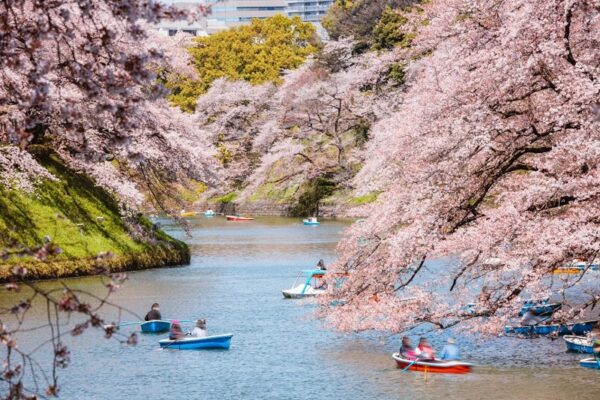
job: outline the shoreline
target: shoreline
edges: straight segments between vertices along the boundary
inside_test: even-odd
[[[183,242],[178,241],[167,244],[158,244],[143,251],[121,255],[116,255],[108,259],[100,259],[96,257],[63,259],[58,259],[47,261],[40,261],[28,258],[0,264],[0,283],[11,282],[13,268],[18,265],[28,269],[25,281],[36,281],[101,275],[107,273],[117,273],[159,268],[173,268],[190,264],[191,254],[189,247]]]

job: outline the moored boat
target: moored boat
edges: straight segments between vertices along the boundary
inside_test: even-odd
[[[392,356],[396,362],[398,368],[413,371],[418,371],[436,373],[461,374],[471,373],[473,367],[472,363],[460,361],[454,361],[434,360],[430,361],[420,360],[411,360],[400,357],[399,353],[394,353]]]
[[[325,289],[322,280],[326,272],[325,270],[317,269],[305,270],[298,275],[291,288],[282,291],[284,298],[291,299],[297,299],[315,296],[325,293]],[[304,283],[298,284],[298,281],[305,278]]]
[[[151,321],[148,321],[141,324],[141,331],[144,333],[160,333],[169,331],[171,327],[171,322],[162,320],[155,320]]]
[[[596,369],[600,370],[600,359],[590,358],[585,358],[587,359],[580,360],[580,366],[583,367],[592,369]]]
[[[320,223],[317,219],[316,217],[311,217],[303,220],[303,224],[309,226],[316,226],[320,225]]]
[[[255,219],[251,217],[246,217],[234,215],[229,215],[225,218],[229,221],[251,221]]]
[[[593,354],[593,339],[587,337],[581,336],[567,335],[563,337],[568,351],[574,352],[581,353]]]
[[[176,340],[164,339],[159,341],[161,348],[177,349],[182,350],[211,349],[229,349],[233,334],[225,334],[221,335],[217,335],[199,338],[197,337],[188,337]]]
[[[542,316],[545,315],[552,314],[558,310],[562,307],[562,303],[538,303],[526,302],[521,309],[518,315],[522,316],[528,311],[532,311],[534,314]]]
[[[506,326],[504,330],[506,334],[513,334],[523,336],[541,336],[553,334],[562,335],[584,335],[592,331],[593,327],[599,321],[595,320],[593,321],[589,321],[566,324],[537,325],[523,326]]]

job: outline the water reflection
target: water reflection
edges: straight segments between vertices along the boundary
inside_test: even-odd
[[[296,219],[266,218],[247,223],[229,223],[218,217],[191,220],[192,237],[187,239],[194,254],[190,266],[132,273],[130,282],[112,299],[143,316],[152,302],[159,301],[164,317],[185,319],[207,318],[210,333],[234,333],[231,351],[192,351],[160,350],[157,341],[164,336],[143,335],[137,347],[122,346],[103,339],[100,331],[66,340],[72,350],[72,365],[62,375],[62,397],[69,399],[111,399],[118,397],[133,399],[326,399],[516,399],[598,399],[598,373],[578,368],[576,361],[582,356],[565,353],[562,341],[541,339],[527,341],[507,338],[486,341],[473,337],[459,337],[458,342],[464,355],[478,364],[474,374],[462,376],[427,375],[397,370],[389,355],[399,347],[398,337],[372,334],[342,335],[324,329],[319,322],[310,318],[311,304],[282,300],[281,289],[289,287],[299,270],[311,267],[319,259],[332,260],[336,243],[347,223],[326,221],[319,228],[305,227]],[[70,280],[71,284],[99,293],[103,290],[96,277]],[[36,304],[32,312],[31,324],[41,323],[45,316],[42,304]],[[163,220],[163,226],[178,237],[186,237],[179,227]],[[440,349],[449,333],[431,336],[433,345]],[[41,335],[32,333],[22,343],[23,347],[33,346]],[[15,301],[9,293],[0,292],[0,307]],[[48,287],[56,283],[42,283]]]

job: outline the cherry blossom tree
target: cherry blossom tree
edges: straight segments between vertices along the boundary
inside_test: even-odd
[[[164,92],[156,79],[156,66],[164,62],[160,48],[148,45],[142,21],[155,22],[162,18],[185,17],[184,13],[156,2],[140,0],[94,1],[57,1],[39,2],[27,0],[0,3],[0,144],[24,149],[30,144],[42,144],[55,150],[70,166],[95,176],[99,182],[114,181],[116,168],[98,168],[97,164],[117,159],[136,169],[160,168],[164,176],[173,177],[184,172],[196,179],[209,181],[211,177],[207,172],[212,157],[209,146],[187,147],[183,144],[193,131],[192,121],[171,108],[161,99]],[[131,198],[131,192],[126,192],[123,197]]]
[[[584,298],[552,317],[558,321],[569,321],[587,314],[600,298],[600,290],[585,267],[575,279],[562,280],[552,275],[554,269],[578,257],[591,263],[600,252],[600,122],[600,54],[597,50],[597,38],[600,31],[600,8],[596,1],[452,0],[431,2],[423,6],[430,23],[422,28],[414,44],[413,60],[407,67],[407,88],[398,111],[374,126],[365,167],[354,182],[366,190],[384,190],[366,222],[354,226],[340,245],[337,260],[331,272],[349,274],[322,302],[324,315],[341,330],[381,329],[399,332],[424,324],[446,329],[462,322],[482,333],[498,333],[509,318],[515,315],[525,298],[542,299],[550,294],[566,296],[575,289]],[[466,303],[475,303],[474,312],[465,312]]]

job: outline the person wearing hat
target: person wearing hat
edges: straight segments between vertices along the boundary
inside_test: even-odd
[[[171,324],[170,332],[169,335],[169,339],[172,340],[177,340],[182,338],[186,336],[184,332],[182,330],[180,322],[177,320],[173,320]]]
[[[208,335],[206,324],[206,319],[200,319],[196,321],[196,325],[188,334],[191,336],[200,338],[207,337]]]
[[[453,338],[449,338],[446,345],[443,348],[440,354],[440,358],[443,360],[449,361],[456,360],[460,360],[460,352],[458,348],[455,343],[455,341]]]
[[[151,310],[147,313],[145,317],[145,321],[159,320],[163,319],[162,318],[160,311],[160,307],[158,303],[154,303],[151,307]]]

